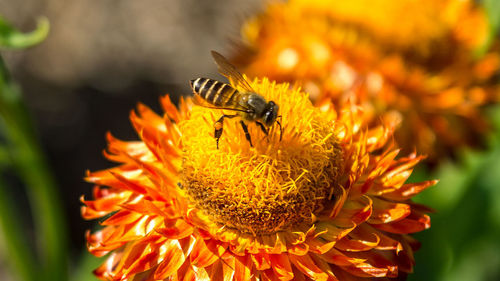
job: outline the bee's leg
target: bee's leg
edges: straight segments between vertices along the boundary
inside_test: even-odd
[[[282,140],[283,130],[281,123],[277,120],[276,121],[279,126],[280,130],[280,140],[279,138],[280,142]],[[279,117],[281,117],[280,115]]]
[[[262,123],[258,122],[256,122],[264,133],[266,134],[264,135],[268,136],[269,132],[268,134],[268,131]]]
[[[245,136],[247,140],[250,144],[251,147],[253,147],[252,140],[251,142],[251,137],[248,131],[248,129],[245,123],[241,120],[240,123],[244,131],[245,135]]]
[[[214,131],[214,136],[216,139],[217,150],[218,148],[219,150],[219,140],[222,134],[223,130],[223,124],[224,118],[233,118],[239,115],[223,115],[214,123],[215,133]]]
[[[269,136],[268,138],[269,134],[268,131],[265,126],[261,123],[256,121],[256,123],[264,133],[267,137],[267,141],[269,142]]]

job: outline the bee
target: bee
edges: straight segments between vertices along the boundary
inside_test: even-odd
[[[273,101],[266,101],[266,99],[254,91],[250,85],[236,68],[223,56],[215,51],[210,52],[214,60],[218,67],[219,72],[237,85],[244,89],[244,91],[239,91],[228,84],[207,78],[199,78],[189,81],[194,94],[202,99],[209,105],[200,104],[203,106],[216,109],[221,109],[235,111],[233,115],[223,114],[214,124],[214,136],[216,140],[217,150],[219,147],[219,141],[223,132],[223,122],[225,118],[230,119],[236,117],[241,117],[240,124],[251,147],[253,147],[252,141],[248,129],[247,124],[253,122],[260,127],[266,136],[270,135],[268,129],[276,122],[280,128],[280,142],[282,138],[282,128],[281,123],[277,120],[278,116],[279,106]]]

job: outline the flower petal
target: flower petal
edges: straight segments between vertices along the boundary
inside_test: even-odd
[[[350,252],[345,254],[351,257],[358,259],[365,259],[365,262],[353,265],[341,267],[346,271],[353,275],[361,277],[398,277],[398,268],[396,264],[392,261],[386,258],[381,254],[375,250],[360,252]]]
[[[368,223],[373,224],[383,224],[391,222],[400,220],[406,217],[411,213],[411,209],[409,205],[401,203],[396,203],[390,202],[374,197],[372,198],[373,204],[373,211],[369,220],[368,219]]]
[[[345,251],[367,251],[372,249],[376,247],[380,242],[380,238],[375,235],[371,235],[368,233],[359,233],[361,232],[353,233],[357,230],[355,230],[342,239],[336,243],[335,247],[340,250]]]
[[[172,222],[166,221],[165,222],[165,227],[156,229],[157,232],[162,235],[169,239],[181,239],[191,235],[193,232],[193,227],[185,222],[184,220],[178,219]]]
[[[137,213],[126,210],[120,210],[107,219],[100,224],[105,225],[111,225],[128,224],[138,220],[138,219],[142,217],[142,215]]]
[[[353,224],[353,223],[357,225],[361,223],[366,221],[371,216],[372,212],[372,199],[367,196],[363,196],[356,199],[347,200],[344,205],[340,213],[333,220],[336,225],[349,227],[348,226]]]
[[[328,280],[328,276],[327,273],[323,272],[314,262],[312,258],[308,255],[298,256],[290,254],[289,255],[290,261],[304,274],[310,278],[314,280],[317,280],[324,281]]]
[[[428,180],[430,181],[426,181],[417,183],[408,183],[403,185],[399,188],[390,192],[386,193],[383,193],[383,197],[392,200],[401,201],[405,201],[418,194],[424,190],[431,186],[434,186],[439,181],[435,180]]]
[[[193,247],[193,249],[190,255],[190,260],[193,265],[197,267],[207,267],[211,265],[217,261],[224,253],[226,251],[227,245],[211,239],[206,241],[200,238],[201,239],[197,239]]]
[[[418,214],[413,211],[410,215],[402,220],[385,224],[373,224],[372,226],[380,230],[386,231],[392,233],[401,234],[405,234],[419,232],[426,229],[430,227],[430,216],[423,214]]]
[[[159,251],[162,252],[163,260],[159,264],[154,274],[155,280],[162,280],[167,278],[175,273],[183,264],[186,259],[183,250],[181,246],[177,240],[168,240],[164,244],[160,246]]]
[[[237,281],[249,281],[253,273],[253,264],[251,259],[249,255],[245,255],[243,256],[234,256],[235,260],[235,271],[234,280]]]
[[[321,221],[316,224],[317,230],[319,232],[325,232],[319,236],[319,237],[328,241],[334,242],[339,240],[346,235],[356,227],[357,226],[353,223],[349,226],[338,226],[331,221]]]
[[[272,268],[271,267],[271,261],[268,254],[250,254],[251,258],[256,269],[261,271]]]
[[[332,249],[326,253],[317,256],[324,260],[330,264],[332,264],[340,266],[350,266],[358,264],[365,262],[365,259],[354,258],[347,256],[338,250],[334,248]]]
[[[281,254],[277,254],[279,255],[270,255],[270,260],[272,264],[272,269],[278,280],[283,281],[288,281],[293,279],[294,277],[292,267],[290,261],[287,256],[288,255]]]

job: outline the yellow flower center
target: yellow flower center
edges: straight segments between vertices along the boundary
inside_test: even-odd
[[[297,90],[290,90],[287,84],[278,85],[265,80],[252,82],[252,88],[268,101],[272,100],[280,106],[279,113],[282,117],[283,134],[281,142],[279,126],[275,124],[269,129],[269,136],[265,135],[255,123],[247,123],[254,147],[250,147],[237,118],[224,120],[224,130],[217,150],[213,123],[224,113],[233,115],[234,112],[197,106],[192,109],[190,117],[181,123],[183,155],[181,185],[193,205],[223,227],[231,228],[254,235],[269,234],[303,224],[310,224],[328,201],[333,199],[341,158],[341,151],[335,133],[334,115],[322,112],[311,104],[307,95]]]

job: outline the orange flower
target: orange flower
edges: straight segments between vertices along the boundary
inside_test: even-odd
[[[480,111],[480,106],[499,101],[500,87],[495,77],[500,67],[500,57],[498,52],[491,51],[478,60],[473,52],[486,43],[488,31],[488,25],[485,14],[473,1],[451,0],[398,1],[378,0],[329,1],[325,0],[291,0],[286,3],[270,3],[263,13],[247,22],[243,29],[243,36],[247,44],[241,50],[241,56],[234,59],[238,64],[245,65],[245,72],[252,76],[265,76],[276,81],[298,83],[318,102],[329,99],[340,105],[347,100],[354,101],[362,105],[373,124],[388,115],[399,116],[402,121],[401,126],[396,133],[396,140],[405,150],[417,149],[435,159],[453,152],[459,146],[479,144],[480,136],[489,128]]]
[[[109,147],[105,154],[107,158],[118,163],[118,167],[89,173],[86,180],[95,184],[94,200],[83,199],[82,216],[87,219],[104,218],[101,230],[87,234],[89,252],[97,256],[108,255],[106,262],[94,272],[101,279],[118,280],[356,280],[361,277],[404,277],[414,266],[413,252],[419,244],[409,234],[429,228],[428,208],[411,202],[410,198],[436,182],[405,183],[413,168],[423,158],[416,155],[395,159],[399,150],[389,141],[393,129],[381,126],[368,130],[363,122],[362,111],[350,105],[337,113],[328,102],[321,107],[314,107],[306,94],[285,84],[276,84],[265,79],[252,82],[252,87],[266,99],[275,101],[280,107],[283,129],[281,142],[279,128],[272,127],[267,138],[254,123],[248,126],[255,147],[250,147],[237,121],[226,120],[218,150],[213,135],[213,124],[223,111],[193,105],[191,99],[181,100],[178,110],[167,96],[160,100],[165,113],[162,118],[140,103],[136,112],[131,112],[131,120],[142,141],[120,141],[108,134]]]

